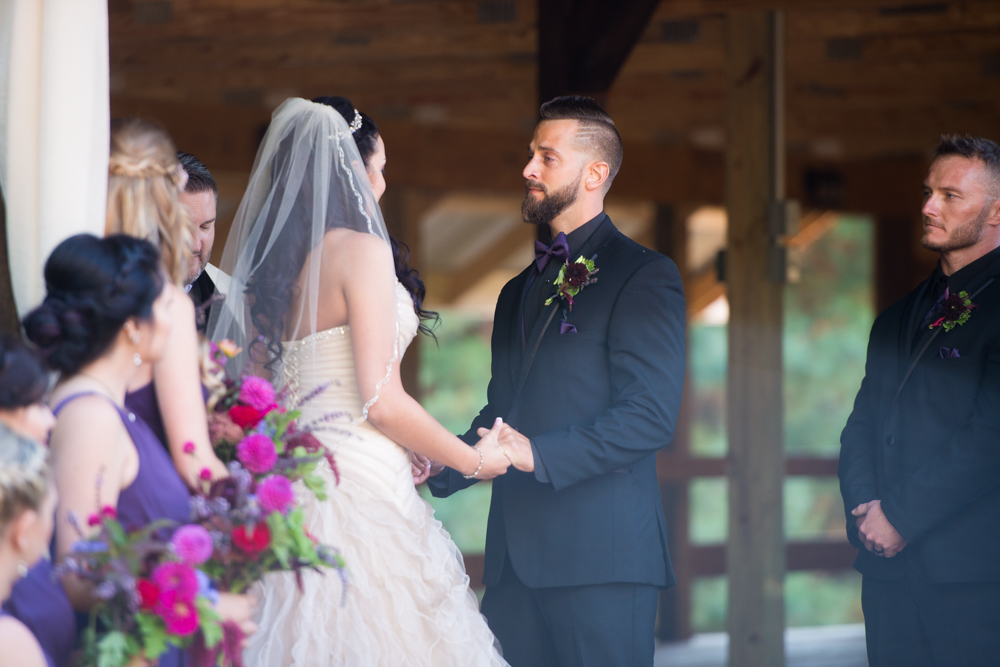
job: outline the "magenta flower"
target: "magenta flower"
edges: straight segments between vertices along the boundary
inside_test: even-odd
[[[291,481],[286,477],[279,475],[270,475],[259,483],[257,490],[257,496],[261,506],[266,512],[277,512],[284,513],[294,501],[294,494]]]
[[[192,599],[186,599],[175,590],[169,590],[163,592],[156,606],[156,610],[163,620],[168,633],[184,636],[194,633],[199,627],[199,621],[196,607]]]
[[[271,470],[277,461],[277,452],[274,441],[267,435],[254,433],[243,439],[237,447],[237,458],[246,469],[255,474],[262,474]]]
[[[184,453],[189,454],[193,454],[195,450],[195,446],[193,442],[189,441],[184,443],[183,449]]]
[[[164,596],[169,592],[176,592],[176,599],[189,601],[193,601],[198,594],[199,588],[197,577],[193,569],[184,563],[174,562],[165,562],[156,567],[153,572],[151,578],[154,583],[159,586]],[[161,601],[165,598],[161,597]]]
[[[179,527],[174,533],[171,542],[174,551],[183,563],[193,567],[200,565],[208,560],[213,552],[213,541],[208,531],[200,525],[191,524]]]
[[[255,408],[260,411],[265,413],[275,406],[275,391],[271,383],[257,376],[248,376],[243,379],[240,390],[239,399],[240,402]]]

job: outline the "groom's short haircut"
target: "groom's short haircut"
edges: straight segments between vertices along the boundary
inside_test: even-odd
[[[541,120],[559,120],[570,119],[577,120],[579,124],[576,136],[576,141],[586,146],[596,158],[606,162],[609,166],[609,176],[605,185],[605,193],[621,167],[623,152],[623,144],[619,133],[611,117],[591,97],[575,96],[564,96],[555,98],[543,104],[540,109]]]
[[[216,180],[203,162],[195,156],[189,153],[178,151],[177,156],[180,163],[187,173],[189,178],[185,187],[185,192],[190,193],[198,193],[212,191],[217,199],[218,197],[218,188]]]
[[[943,135],[935,151],[935,158],[950,156],[960,156],[972,160],[979,160],[984,164],[988,182],[986,184],[988,195],[991,199],[1000,199],[1000,146],[988,139],[981,137],[974,137],[967,135]]]

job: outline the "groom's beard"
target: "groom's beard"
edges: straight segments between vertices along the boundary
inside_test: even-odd
[[[576,201],[579,189],[579,178],[576,183],[572,183],[550,195],[541,183],[529,180],[526,184],[526,196],[522,204],[522,217],[525,222],[536,226],[549,224],[556,217]],[[538,201],[528,192],[528,188],[537,188],[545,195]]]

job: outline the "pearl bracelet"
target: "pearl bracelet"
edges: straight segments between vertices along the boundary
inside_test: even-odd
[[[479,465],[474,473],[470,475],[462,475],[466,479],[471,479],[475,478],[481,470],[484,462],[484,455],[477,445],[472,448],[478,452],[480,456],[480,460]]]

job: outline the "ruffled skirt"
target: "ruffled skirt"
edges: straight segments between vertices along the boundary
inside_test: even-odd
[[[361,427],[335,452],[342,482],[336,487],[330,469],[323,463],[330,499],[320,502],[303,487],[296,490],[305,505],[308,529],[320,541],[339,549],[347,564],[346,588],[335,571],[305,573],[300,591],[292,574],[269,574],[260,585],[259,631],[253,636],[245,657],[248,667],[321,667],[336,666],[367,667],[459,667],[505,665],[469,584],[459,550],[413,486],[407,453],[374,429]]]

